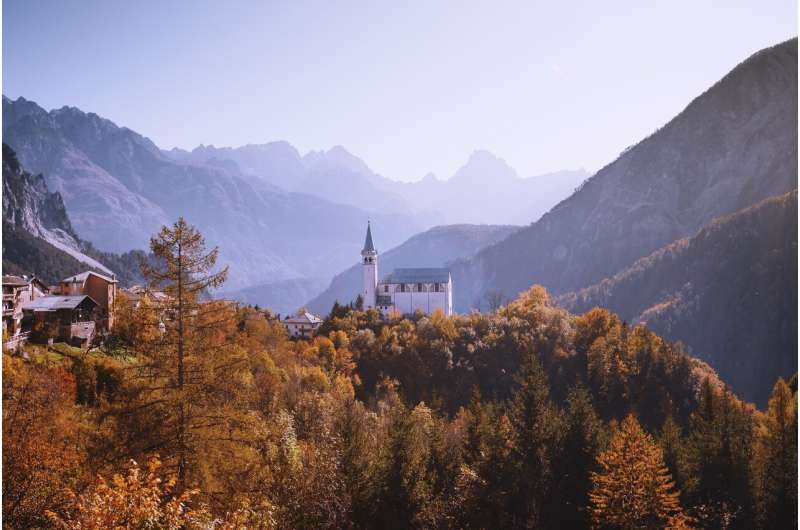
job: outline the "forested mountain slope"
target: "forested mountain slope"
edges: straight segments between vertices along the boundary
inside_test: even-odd
[[[692,234],[715,218],[745,208],[767,197],[781,195],[797,187],[797,39],[793,39],[754,54],[691,103],[680,114],[649,137],[622,153],[617,160],[600,170],[577,191],[532,225],[489,247],[454,268],[456,310],[465,311],[488,290],[498,290],[510,298],[537,282],[557,294],[585,287],[610,276],[644,256],[673,241]]]
[[[559,298],[559,303],[573,312],[584,312],[596,306],[606,307],[633,323],[643,322],[668,339],[682,342],[692,354],[708,362],[740,396],[764,407],[775,380],[779,377],[790,378],[797,370],[797,306],[798,302],[797,263],[797,191],[782,196],[764,200],[756,205],[715,221],[691,238],[677,241],[636,262],[610,279]]]

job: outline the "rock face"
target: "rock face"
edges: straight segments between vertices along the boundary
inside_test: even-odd
[[[557,299],[559,304],[574,312],[584,312],[596,306],[606,307],[632,323],[645,323],[663,337],[684,343],[689,352],[709,363],[739,396],[765,406],[777,377],[790,378],[797,370],[797,309],[798,305],[797,260],[797,190],[783,196],[767,199],[753,206],[715,221],[691,238],[679,240],[638,261],[609,279]]]
[[[448,225],[433,228],[425,232],[414,236],[399,246],[379,255],[378,262],[380,278],[390,273],[393,269],[401,267],[441,267],[456,259],[469,257],[481,249],[502,240],[520,228],[516,226],[498,225]],[[362,274],[360,262],[334,277],[327,289],[306,304],[309,309],[321,314],[327,314],[336,300],[344,305],[354,300],[361,290]],[[376,231],[376,244],[382,239],[382,235]],[[460,286],[454,284],[454,291],[458,290]]]
[[[3,143],[3,165],[2,169],[3,183],[3,226],[25,232],[34,238],[39,238],[53,247],[52,254],[65,253],[86,266],[108,273],[112,273],[104,264],[84,253],[85,245],[74,232],[61,196],[58,192],[50,193],[42,175],[33,175],[22,168],[13,150],[7,145]],[[15,251],[6,245],[4,250]],[[34,273],[38,271],[29,270],[25,273]]]
[[[360,243],[352,235],[361,233],[365,220],[370,217],[384,228],[387,244],[394,245],[424,228],[406,213],[372,212],[302,193],[286,192],[262,179],[240,173],[238,167],[219,158],[209,163],[176,160],[180,153],[167,156],[145,137],[91,113],[68,107],[47,112],[34,103],[20,98],[15,101],[3,98],[3,134],[25,167],[44,176],[50,189],[61,193],[77,234],[102,250],[121,252],[135,248],[147,248],[150,237],[162,226],[182,216],[201,230],[209,244],[221,247],[221,261],[231,265],[229,289],[284,279],[333,275],[351,263]]]
[[[675,240],[692,234],[715,218],[742,209],[765,198],[786,193],[797,186],[797,42],[796,38],[754,54],[694,101],[674,119],[595,174],[572,195],[543,216],[539,221],[454,267],[454,282],[461,287],[455,294],[456,310],[465,311],[487,291],[497,290],[510,298],[537,282],[557,294],[579,289],[608,277],[642,257]]]

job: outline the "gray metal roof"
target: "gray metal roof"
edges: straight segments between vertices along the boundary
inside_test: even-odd
[[[447,283],[450,279],[450,271],[446,268],[398,268],[384,278],[381,283]]]
[[[50,311],[55,311],[61,309],[75,309],[83,303],[87,298],[91,303],[94,307],[98,305],[92,298],[87,295],[76,295],[74,296],[46,296],[37,298],[22,305],[22,310],[30,310],[35,312]]]
[[[119,282],[115,279],[99,273],[92,271],[87,271],[64,279],[63,278],[62,283],[81,283],[85,282],[89,275],[94,275],[110,283],[115,283]]]

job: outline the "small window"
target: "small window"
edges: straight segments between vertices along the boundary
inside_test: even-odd
[[[387,293],[388,293],[388,285],[384,285],[384,292]]]
[[[417,286],[417,291],[419,292],[423,292],[423,285],[422,283],[418,283]]]
[[[406,284],[401,284],[400,287],[401,292],[406,292]]]

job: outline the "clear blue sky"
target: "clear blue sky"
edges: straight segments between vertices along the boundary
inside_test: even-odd
[[[489,149],[526,176],[563,168],[598,169],[628,147],[664,123],[750,53],[797,35],[797,9],[794,0],[552,2],[326,1],[315,2],[217,1],[80,1],[4,0],[3,5],[3,93],[11,97],[25,96],[48,109],[68,105],[95,112],[148,136],[163,148],[191,148],[201,143],[226,146],[286,139],[303,152],[342,144],[384,176],[414,181],[430,170],[442,177],[450,176],[476,148]]]

